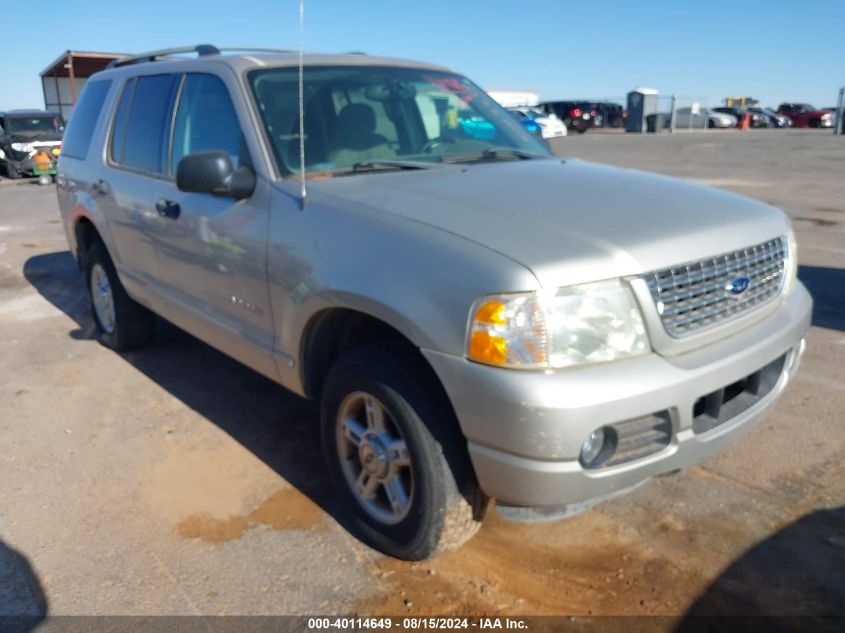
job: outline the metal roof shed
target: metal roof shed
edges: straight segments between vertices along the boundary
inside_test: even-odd
[[[63,53],[40,73],[44,97],[45,109],[52,111],[59,112],[65,120],[69,118],[78,96],[90,76],[99,71],[105,69],[108,64],[115,59],[125,57],[125,55],[116,53],[69,51]]]

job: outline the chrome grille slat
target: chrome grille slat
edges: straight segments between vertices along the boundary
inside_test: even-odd
[[[707,259],[688,263],[649,273],[642,277],[646,282],[667,333],[678,338],[694,333],[745,313],[771,300],[779,294],[783,286],[788,246],[787,239],[783,236],[753,246]],[[748,291],[737,297],[729,296],[724,288],[738,276],[748,277],[750,283]]]
[[[704,286],[699,286],[683,292],[674,292],[669,288],[658,287],[657,292],[659,300],[663,300],[664,294],[669,296],[675,301],[689,298],[717,290],[721,292],[724,288],[720,277],[716,275],[705,277],[697,277],[692,283],[707,282],[714,282]],[[753,280],[758,278],[772,271],[778,271],[782,269],[783,263],[774,261],[755,269],[750,269],[746,276]],[[723,274],[729,274],[731,275],[744,272],[743,269],[737,269]]]

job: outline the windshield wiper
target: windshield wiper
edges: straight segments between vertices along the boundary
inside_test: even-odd
[[[546,158],[547,156],[540,154],[533,153],[514,148],[500,147],[486,148],[477,154],[445,156],[441,156],[441,162],[448,163],[465,162],[481,160],[510,160],[515,158],[521,160],[542,158]]]
[[[429,163],[417,161],[391,160],[374,160],[358,162],[348,169],[348,171],[354,173],[366,171],[370,171],[386,169],[409,170],[429,169],[436,166]],[[343,169],[338,171],[345,172],[347,170]]]

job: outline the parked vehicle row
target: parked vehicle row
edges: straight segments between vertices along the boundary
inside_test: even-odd
[[[740,126],[747,114],[751,128],[781,128],[800,127],[829,128],[835,125],[835,108],[817,108],[807,103],[783,103],[776,109],[757,106],[719,106],[711,108],[702,107],[695,110],[689,106],[675,109],[675,127],[686,128],[727,128]],[[564,122],[568,129],[583,133],[591,128],[612,127],[623,127],[626,114],[620,104],[582,101],[549,101],[541,103],[538,107],[547,113],[553,113]],[[672,117],[671,113],[656,113],[647,116],[648,127],[669,127]]]

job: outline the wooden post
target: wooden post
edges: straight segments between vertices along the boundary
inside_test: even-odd
[[[68,58],[68,69],[69,79],[71,86],[71,104],[73,107],[76,103],[76,97],[77,97],[75,81],[75,76],[73,64],[73,53],[70,51],[68,51],[67,60]]]

